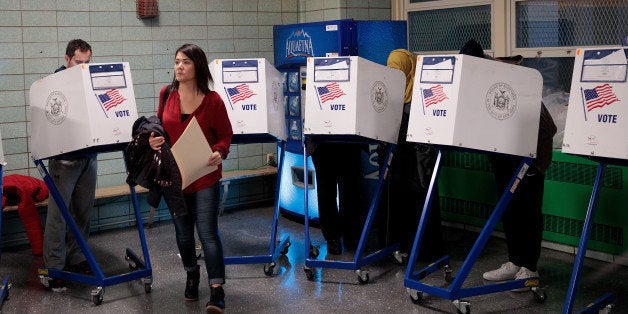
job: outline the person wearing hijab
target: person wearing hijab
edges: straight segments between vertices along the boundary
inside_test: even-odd
[[[411,250],[429,185],[437,154],[437,150],[427,145],[406,142],[406,140],[414,80],[416,57],[409,51],[401,48],[391,51],[387,60],[387,66],[402,71],[406,78],[406,83],[404,103],[398,105],[403,106],[403,112],[397,144],[390,167],[388,182],[382,194],[381,207],[380,213],[387,216],[381,218],[379,227],[387,232],[378,232],[380,243],[386,245],[399,242],[401,253],[405,255]],[[440,257],[441,251],[440,212],[438,201],[432,203],[433,208],[430,212],[425,233],[427,239],[420,249],[419,258],[426,259]],[[386,149],[384,143],[378,147],[378,158],[381,169]]]

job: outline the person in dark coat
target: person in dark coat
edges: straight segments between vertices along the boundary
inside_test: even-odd
[[[552,148],[553,136],[558,131],[551,116],[542,102],[541,107],[536,157],[514,194],[502,217],[503,227],[506,239],[508,254],[508,262],[502,264],[500,268],[483,273],[483,279],[490,281],[501,281],[539,277],[537,266],[540,256],[543,226],[542,207],[545,173],[552,161]],[[521,162],[521,158],[509,155],[490,155],[489,159],[492,165],[495,177],[497,192],[501,195]],[[481,45],[474,40],[469,40],[459,53],[481,58],[493,59],[485,55]],[[497,61],[519,64],[523,59],[519,56],[514,57],[497,58]],[[516,292],[527,291],[531,288],[522,288],[512,290]]]

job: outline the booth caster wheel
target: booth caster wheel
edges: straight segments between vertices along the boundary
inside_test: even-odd
[[[92,290],[91,294],[92,296],[92,300],[95,305],[98,305],[102,304],[103,300],[104,290],[102,287],[97,287],[96,289]]]
[[[145,294],[146,293],[151,293],[152,289],[152,277],[144,277],[146,278],[142,278],[142,282],[144,285]]]
[[[543,303],[545,302],[547,298],[547,294],[544,289],[536,287],[533,287],[532,290],[533,293],[536,301],[539,303]]]
[[[457,308],[457,313],[460,314],[470,314],[471,312],[471,306],[469,301],[459,300],[454,300],[452,301],[453,305]]]
[[[606,314],[611,313],[614,305],[612,304],[607,304],[607,305],[600,309],[598,313],[601,314]]]
[[[358,277],[358,280],[360,284],[364,284],[368,283],[369,279],[369,276],[368,271],[360,270],[356,270],[356,273]]]
[[[424,303],[424,298],[423,293],[416,290],[410,288],[406,288],[406,290],[410,298],[413,303],[419,305]]]
[[[403,265],[406,263],[408,256],[408,254],[400,252],[401,251],[394,251],[393,254],[393,256],[395,264],[399,265]]]
[[[307,267],[304,268],[304,269],[306,276],[307,279],[309,280],[313,280],[314,276],[313,270],[311,268]]]
[[[443,270],[444,280],[445,282],[450,283],[454,280],[455,276],[453,276],[453,271],[449,265],[445,265],[442,269]]]
[[[273,275],[274,267],[276,266],[275,262],[272,262],[264,266],[264,274],[267,276],[271,276]]]
[[[285,246],[280,252],[280,254],[285,255],[288,253],[290,245],[292,244],[288,241]]]
[[[137,264],[131,259],[129,255],[126,255],[125,258],[129,266],[129,269],[133,271],[133,270],[137,270]]]
[[[316,246],[310,245],[309,254],[310,258],[316,259],[319,255],[319,248]]]
[[[5,291],[4,292],[3,302],[9,299],[9,293],[12,286],[12,284],[10,283],[6,283],[8,284],[4,287],[3,287]],[[1,312],[1,308],[0,309],[0,314]],[[1,306],[1,302],[0,305]]]

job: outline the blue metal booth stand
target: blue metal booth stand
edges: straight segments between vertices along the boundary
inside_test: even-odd
[[[41,283],[47,289],[51,289],[51,283],[52,279],[57,278],[68,281],[78,282],[90,285],[97,286],[91,292],[93,303],[99,305],[103,302],[104,287],[126,282],[141,279],[146,293],[150,293],[152,286],[152,269],[151,265],[138,202],[135,187],[129,186],[130,191],[130,195],[133,205],[143,256],[143,260],[134,253],[132,249],[127,248],[125,258],[129,262],[130,272],[124,274],[109,276],[105,276],[72,216],[67,206],[63,200],[55,184],[41,159],[34,159],[34,162],[49,190],[51,196],[58,206],[70,231],[75,238],[93,273],[93,276],[64,271],[56,269],[40,268],[38,270]],[[106,152],[101,150],[98,153]]]
[[[363,143],[384,142],[388,145],[376,186],[370,197],[368,209],[354,256],[352,261],[318,260],[318,247],[310,244],[309,219],[305,219],[305,250],[308,254],[304,268],[307,278],[311,280],[314,276],[312,268],[326,268],[347,269],[356,271],[360,283],[367,283],[369,279],[368,271],[362,268],[386,256],[392,255],[400,265],[403,261],[398,242],[383,248],[378,247],[374,252],[364,256],[367,240],[378,210],[379,200],[397,142],[401,123],[405,88],[405,78],[402,72],[358,56],[330,57],[308,58],[307,65],[306,104],[304,110],[303,138],[302,142],[304,162],[303,173],[305,186],[308,186],[307,143]],[[308,193],[304,193],[304,209],[305,217],[309,217],[308,200]]]
[[[240,264],[248,264],[267,263],[264,266],[264,274],[268,276],[272,276],[276,264],[275,262],[280,255],[287,255],[290,244],[290,237],[287,235],[277,242],[278,219],[280,210],[279,203],[279,196],[281,180],[281,169],[283,169],[285,146],[285,141],[278,139],[278,146],[282,148],[279,150],[277,182],[275,194],[273,222],[272,223],[268,254],[263,255],[245,256],[236,256],[224,257],[225,265]],[[233,135],[232,144],[245,143],[257,143],[262,141],[255,135]],[[265,135],[260,138],[264,139]]]
[[[596,206],[601,186],[603,185],[604,171],[609,162],[604,160],[600,160],[598,166],[592,192],[587,210],[575,260],[563,310],[564,314],[572,313],[579,279],[586,254],[588,242],[590,238],[593,226]],[[609,292],[591,302],[579,311],[579,313],[606,313],[611,311],[614,300],[613,294]],[[618,165],[622,163],[617,162]]]
[[[7,298],[8,300],[9,291],[11,287],[9,280],[10,276],[5,276],[0,287],[0,310],[2,305]],[[0,192],[2,191],[3,181],[2,183],[3,173],[3,162],[4,164],[1,147],[0,148]],[[2,213],[0,212],[0,236],[1,236]],[[0,210],[1,212],[2,206],[2,202],[1,193],[0,194]],[[1,255],[1,248],[0,253]]]
[[[387,247],[378,250],[366,256],[363,256],[368,236],[377,213],[380,197],[396,145],[389,143],[386,154],[384,166],[380,172],[378,181],[372,197],[355,254],[352,261],[324,260],[318,260],[319,252],[318,246],[311,245],[309,230],[309,219],[304,219],[305,223],[304,227],[305,233],[305,251],[309,253],[305,261],[305,265],[304,269],[307,279],[312,280],[314,276],[313,268],[328,268],[352,270],[356,272],[359,283],[364,284],[369,281],[369,273],[363,267],[392,254],[398,264],[402,264],[403,259],[399,250],[399,243],[395,243]],[[303,155],[304,159],[304,185],[308,186],[308,169],[306,159],[308,156],[305,144],[303,146],[304,151]],[[308,195],[304,192],[304,215],[308,218]],[[327,141],[334,141],[334,136],[322,136],[323,138],[328,137]],[[350,140],[345,139],[340,142],[349,142]],[[306,142],[306,135],[304,135],[304,143]]]
[[[433,201],[438,201],[438,196],[434,192],[440,170],[441,151],[439,151],[434,170],[430,183],[427,196],[422,213],[404,278],[404,285],[413,302],[419,304],[423,303],[424,299],[423,292],[432,295],[451,300],[460,313],[470,313],[470,302],[461,299],[468,297],[510,290],[525,287],[531,287],[537,301],[542,302],[547,298],[545,291],[539,288],[539,281],[536,277],[520,280],[513,280],[500,283],[489,284],[473,287],[462,287],[474,264],[482,251],[515,192],[519,183],[523,178],[532,161],[531,157],[524,157],[517,170],[513,175],[508,185],[471,249],[455,277],[449,263],[449,256],[443,256],[425,267],[415,271],[417,263],[420,245],[423,240],[423,235],[427,225],[427,219]],[[442,268],[445,282],[449,283],[449,287],[443,288],[421,282],[424,278]]]

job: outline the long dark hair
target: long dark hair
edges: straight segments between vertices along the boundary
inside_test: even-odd
[[[195,72],[197,87],[204,94],[208,94],[210,91],[208,84],[213,80],[209,71],[207,58],[204,52],[201,48],[196,45],[192,44],[183,44],[175,53],[175,57],[180,51],[193,62],[195,67]],[[176,74],[174,74],[172,84],[173,88],[178,90],[179,83],[176,79]]]

